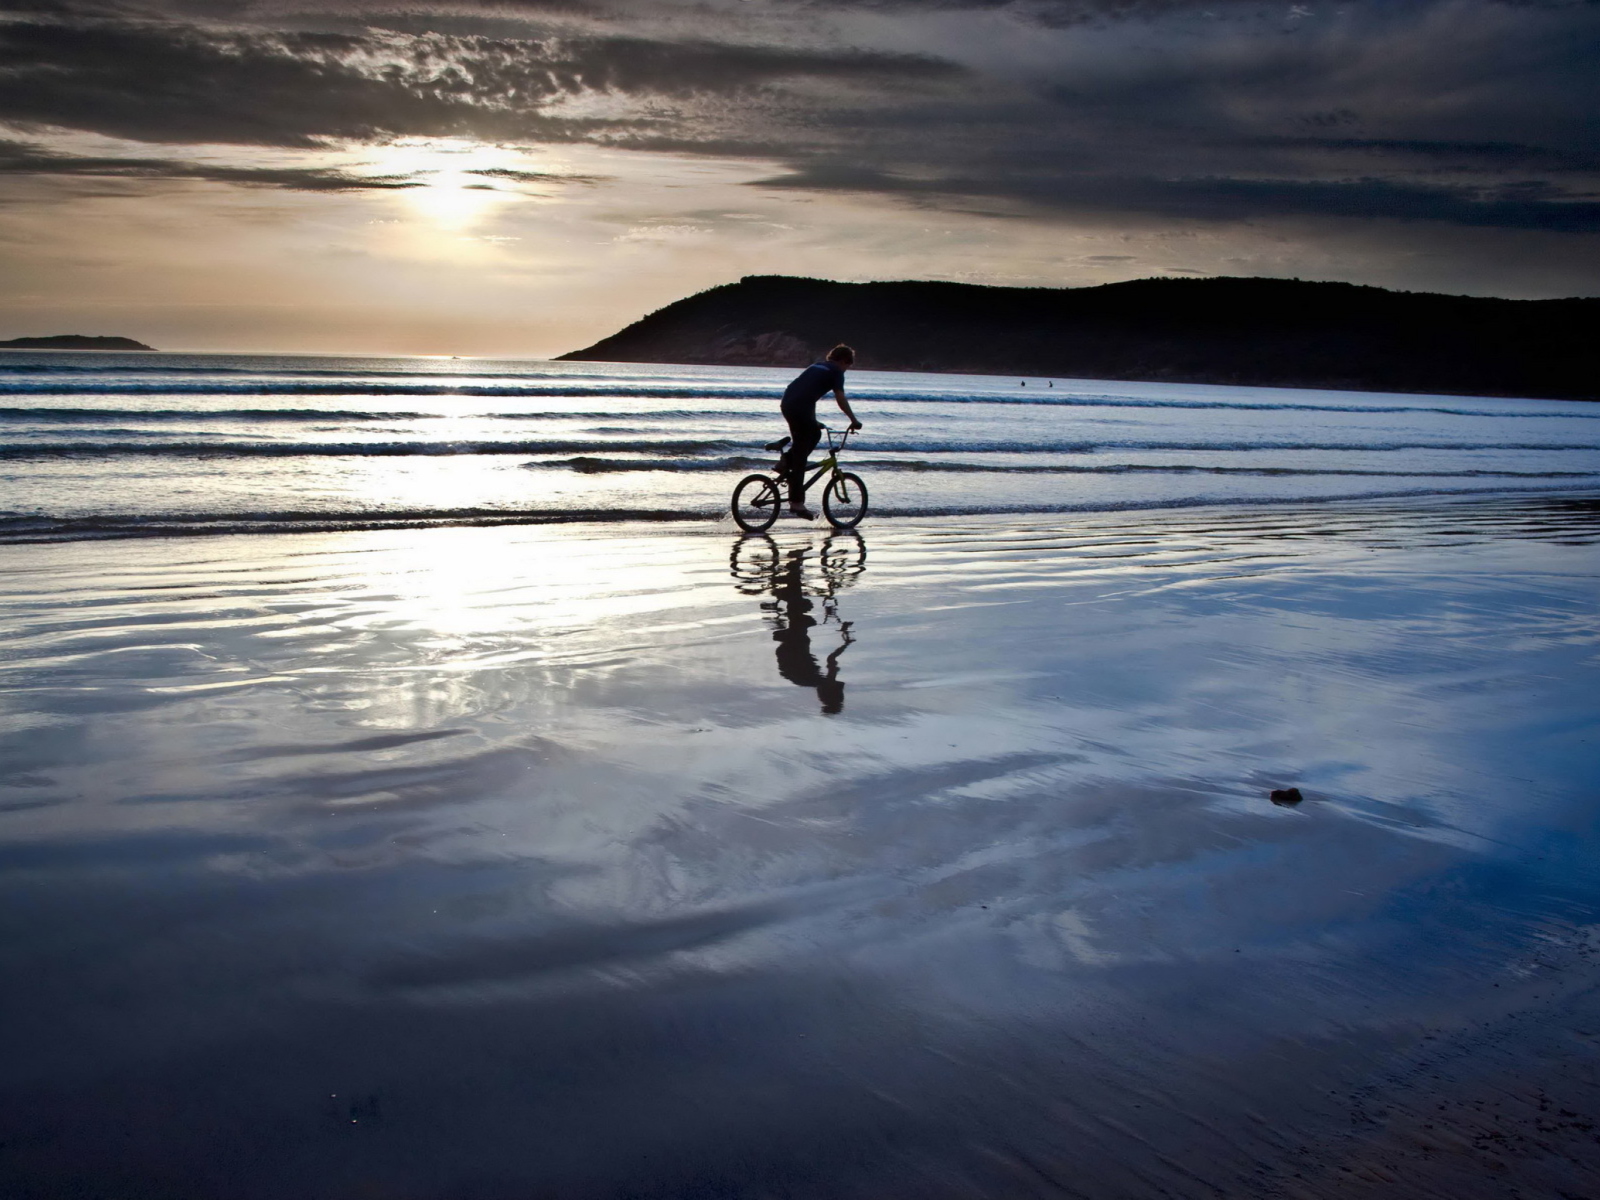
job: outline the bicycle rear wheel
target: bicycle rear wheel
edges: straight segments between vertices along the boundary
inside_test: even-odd
[[[741,480],[734,490],[731,506],[731,512],[736,523],[746,532],[760,532],[766,530],[776,521],[779,511],[779,496],[777,486],[768,475],[752,474]]]
[[[778,568],[780,554],[777,546],[770,535],[754,535],[735,539],[730,556],[730,573],[738,581],[735,585],[740,592],[751,595],[765,594],[771,590],[772,580]]]
[[[850,529],[857,525],[866,515],[868,507],[868,495],[866,486],[859,476],[849,472],[839,472],[833,476],[825,488],[822,505],[826,518],[835,528]]]

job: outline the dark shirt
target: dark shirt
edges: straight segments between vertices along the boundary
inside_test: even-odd
[[[845,370],[830,362],[820,361],[809,366],[789,385],[784,394],[781,406],[784,416],[807,418],[814,421],[817,401],[830,392],[844,387]]]

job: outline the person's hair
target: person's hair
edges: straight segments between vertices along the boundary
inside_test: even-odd
[[[853,363],[856,357],[853,349],[849,346],[841,343],[833,347],[826,356],[828,361]]]

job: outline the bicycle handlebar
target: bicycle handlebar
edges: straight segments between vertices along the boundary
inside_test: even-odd
[[[832,426],[819,422],[820,427],[829,434],[830,448],[836,451],[842,451],[849,438],[856,430],[846,427],[840,435],[840,440],[837,447],[832,446],[832,435],[838,431]]]

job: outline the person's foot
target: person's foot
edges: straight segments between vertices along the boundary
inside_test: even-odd
[[[815,520],[815,514],[803,506],[791,506],[789,511],[792,516],[807,520]]]

